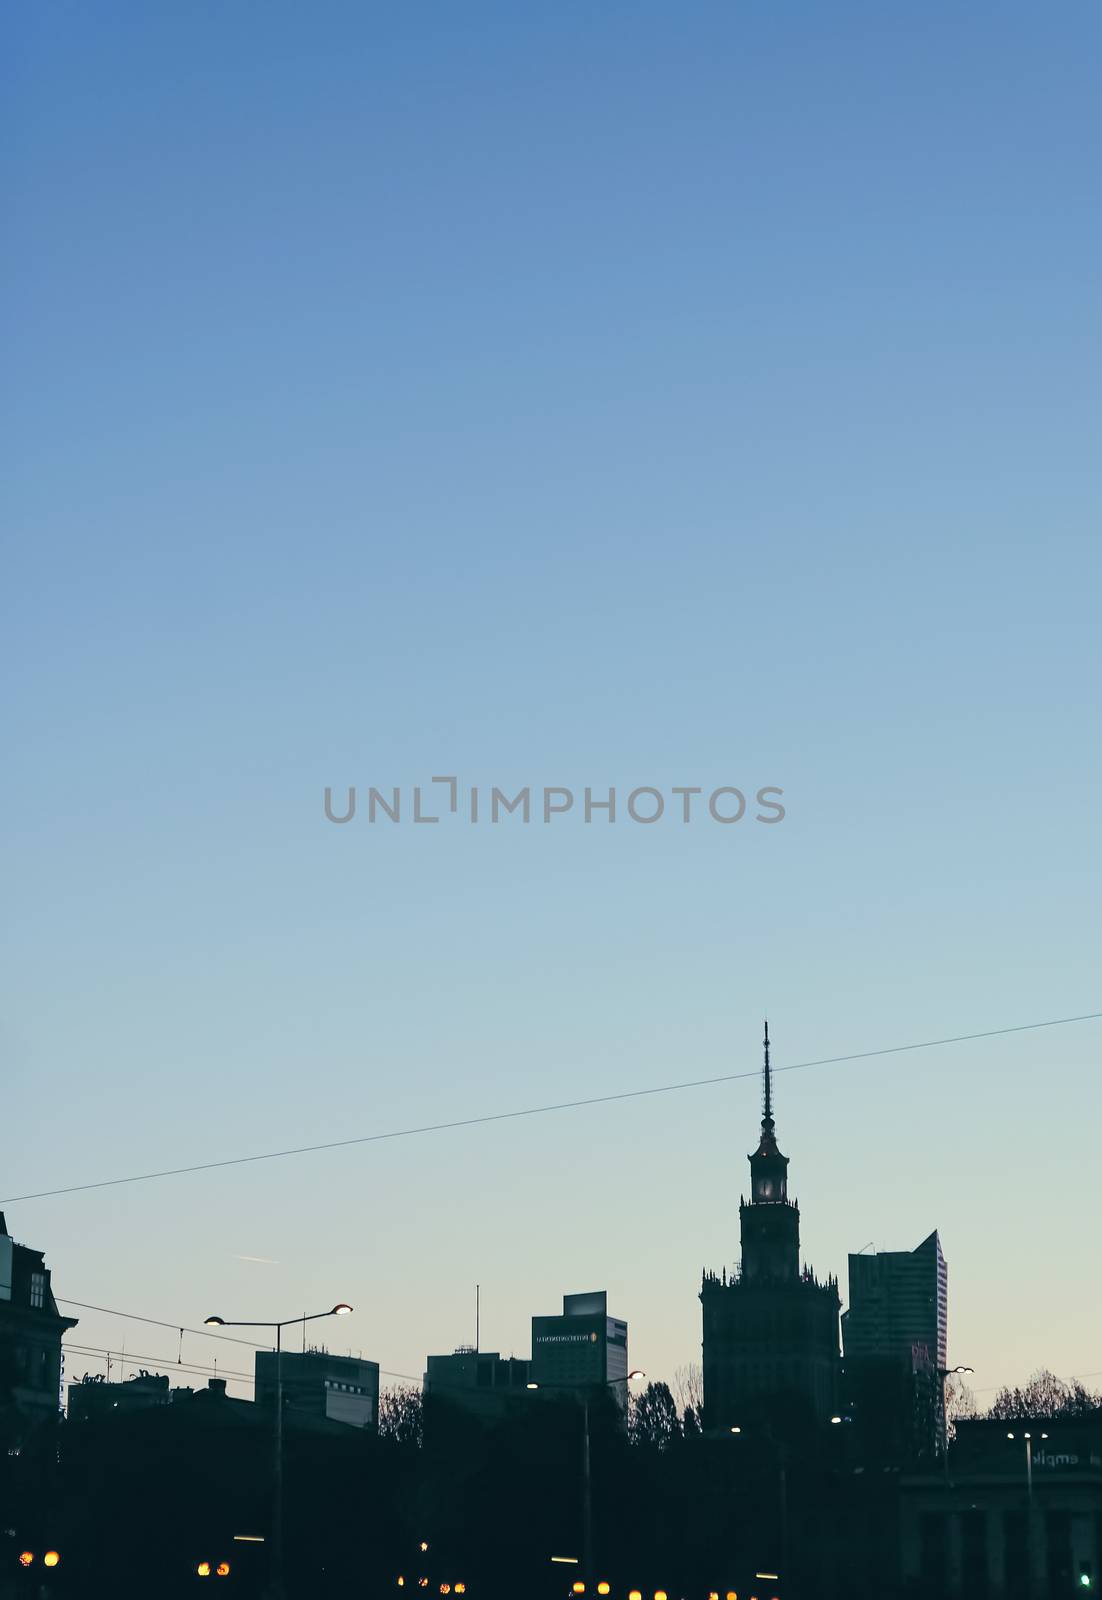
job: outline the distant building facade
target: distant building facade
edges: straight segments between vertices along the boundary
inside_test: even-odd
[[[628,1366],[628,1327],[626,1321],[608,1315],[606,1291],[588,1293],[564,1295],[562,1315],[536,1316],[532,1319],[531,1381],[540,1387],[555,1390],[575,1389],[584,1390],[599,1386],[606,1387],[626,1406]]]
[[[776,1143],[768,1030],[766,1026],[763,1071],[763,1115],[758,1147],[750,1157],[751,1197],[740,1202],[741,1264],[729,1273],[705,1272],[702,1283],[704,1426],[709,1431],[740,1427],[760,1412],[779,1419],[785,1405],[815,1421],[827,1421],[838,1402],[840,1361],[838,1285],[833,1277],[822,1281],[800,1264],[799,1207],[787,1191],[788,1160]]]
[[[896,1412],[901,1405],[919,1429],[929,1428],[928,1440],[919,1435],[913,1441],[921,1455],[929,1447],[942,1452],[946,1442],[942,1375],[947,1363],[947,1265],[936,1229],[912,1251],[849,1255],[849,1308],[841,1318],[847,1395],[865,1396],[864,1411],[869,1418],[878,1415],[888,1424],[892,1417],[874,1396],[887,1398],[889,1386],[894,1387]]]
[[[899,1520],[902,1576],[917,1594],[951,1597],[987,1596],[1001,1600],[1034,1600],[1102,1592],[1102,1412],[1091,1415],[1015,1421],[986,1419],[957,1421],[946,1469],[901,1479]]]
[[[477,1350],[473,1345],[459,1346],[451,1355],[428,1355],[423,1385],[424,1393],[480,1415],[499,1416],[511,1408],[518,1396],[525,1396],[530,1377],[531,1363],[528,1359],[501,1356],[499,1352]]]
[[[51,1288],[51,1275],[42,1252],[17,1243],[8,1232],[4,1216],[0,1212],[0,1412],[26,1423],[55,1420],[61,1411],[62,1335],[75,1326],[77,1319],[61,1316]]]
[[[333,1355],[324,1350],[316,1349],[302,1352],[282,1352],[280,1368],[284,1406],[287,1411],[343,1423],[360,1428],[376,1429],[378,1425],[380,1376],[379,1363],[356,1358]],[[275,1351],[257,1351],[254,1362],[256,1402],[261,1405],[272,1406],[275,1398],[277,1357]]]

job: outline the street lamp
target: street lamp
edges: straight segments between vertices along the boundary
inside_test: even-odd
[[[1027,1538],[1027,1557],[1031,1579],[1033,1567],[1034,1529],[1032,1466],[1032,1431],[1024,1431],[1022,1435],[1025,1448],[1027,1492],[1026,1526]],[[1015,1431],[1008,1431],[1007,1437],[1011,1442],[1016,1439]],[[1042,1441],[1048,1438],[1047,1432],[1040,1432],[1039,1437]]]
[[[590,1389],[600,1391],[611,1386],[638,1381],[646,1377],[645,1371],[633,1369],[623,1378],[600,1380],[588,1385],[577,1385],[556,1383],[546,1384],[530,1381],[526,1385],[528,1390],[546,1389],[559,1391],[566,1390],[576,1393],[580,1391],[583,1414],[583,1577],[587,1583],[592,1576],[593,1557],[592,1544],[592,1488],[590,1454]]]
[[[939,1382],[942,1440],[944,1453],[946,1479],[948,1479],[948,1422],[945,1393],[945,1385],[948,1377],[965,1373],[973,1374],[975,1369],[967,1365],[958,1365],[950,1368],[938,1366],[935,1370]]]
[[[1025,1431],[1022,1435],[1025,1445],[1027,1492],[1029,1503],[1031,1509],[1033,1492],[1032,1483],[1032,1435],[1030,1431]],[[1007,1433],[1007,1438],[1012,1441],[1017,1437],[1013,1431]],[[1047,1432],[1040,1432],[1039,1437],[1042,1441],[1048,1438]]]
[[[209,1316],[204,1321],[204,1326],[213,1328],[234,1327],[255,1327],[275,1330],[275,1408],[273,1486],[269,1583],[271,1600],[284,1600],[283,1547],[283,1459],[282,1351],[281,1338],[283,1328],[318,1319],[349,1314],[353,1307],[342,1301],[326,1311],[277,1321],[252,1321],[228,1320],[218,1316]]]
[[[784,1439],[775,1434],[768,1419],[761,1429],[760,1434],[773,1448],[776,1455],[777,1477],[778,1549],[778,1567],[781,1572],[786,1571],[788,1535],[787,1453]],[[743,1432],[740,1425],[732,1425],[729,1432],[733,1435],[739,1435]],[[837,1414],[830,1418],[830,1423],[841,1423],[844,1419]],[[752,1427],[751,1437],[755,1431]]]

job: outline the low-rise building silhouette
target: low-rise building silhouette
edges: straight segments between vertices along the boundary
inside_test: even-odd
[[[127,1381],[111,1382],[97,1376],[86,1377],[69,1385],[66,1411],[69,1422],[81,1422],[113,1412],[125,1413],[170,1405],[180,1397],[193,1393],[190,1388],[171,1388],[168,1375],[153,1374],[143,1370]]]
[[[1102,1582],[1102,1411],[1087,1416],[1010,1421],[990,1419],[957,1421],[946,1469],[902,1478],[900,1492],[901,1577],[918,1593],[950,1597],[983,1595],[1018,1600],[1098,1592]]]
[[[487,1416],[501,1415],[517,1397],[525,1394],[530,1378],[531,1363],[528,1359],[512,1357],[504,1358],[497,1351],[480,1351],[469,1345],[458,1347],[451,1355],[431,1355],[427,1357],[423,1388],[425,1395],[461,1406],[468,1411]]]
[[[50,1270],[45,1265],[43,1252],[16,1242],[8,1232],[4,1216],[0,1211],[0,1409],[8,1419],[5,1431],[10,1434],[25,1425],[57,1419],[61,1408],[62,1336],[78,1322],[60,1313],[52,1291]]]

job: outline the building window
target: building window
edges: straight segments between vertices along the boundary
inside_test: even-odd
[[[32,1272],[30,1280],[30,1304],[32,1309],[43,1309],[45,1304],[45,1291],[46,1279],[44,1273]]]

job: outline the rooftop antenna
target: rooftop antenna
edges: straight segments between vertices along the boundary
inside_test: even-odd
[[[480,1348],[480,1285],[476,1283],[476,1335],[475,1348],[476,1356]]]
[[[770,1044],[767,1018],[764,1025],[763,1100],[763,1118],[762,1123],[763,1131],[773,1131],[774,1125],[772,1098],[772,1072],[770,1060]]]

